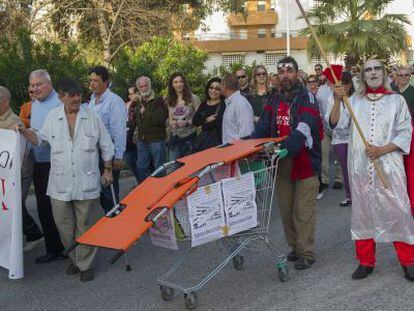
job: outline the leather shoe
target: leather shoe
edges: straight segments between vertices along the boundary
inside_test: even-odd
[[[46,255],[39,257],[35,259],[35,263],[39,264],[43,263],[47,263],[52,261],[65,259],[68,257],[63,255],[60,251],[59,253],[47,253]]]
[[[69,275],[74,275],[80,272],[80,269],[76,266],[72,264],[70,264],[66,270],[66,274]]]
[[[356,270],[355,270],[351,276],[352,279],[357,280],[366,278],[367,276],[373,272],[374,268],[374,267],[359,265]]]
[[[90,270],[81,271],[80,274],[80,280],[81,282],[85,282],[92,281],[94,278],[94,270],[92,269],[88,269]]]
[[[409,281],[414,282],[414,265],[410,265],[412,266],[402,266],[403,269],[405,273],[404,277]]]
[[[300,256],[293,267],[297,270],[304,270],[310,268],[311,266],[315,261],[313,258],[305,258]]]
[[[287,256],[287,260],[292,262],[297,261],[299,257],[297,255],[295,251],[291,251]]]

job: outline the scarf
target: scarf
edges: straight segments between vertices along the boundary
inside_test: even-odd
[[[386,95],[390,94],[394,94],[394,92],[388,90],[383,86],[380,87],[374,90],[367,86],[366,90],[366,94],[382,94]]]

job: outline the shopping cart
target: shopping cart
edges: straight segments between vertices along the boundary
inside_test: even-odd
[[[247,249],[254,242],[264,242],[273,257],[278,259],[276,266],[280,281],[284,282],[289,279],[286,255],[278,255],[278,250],[268,239],[270,220],[274,197],[276,175],[279,161],[274,149],[265,147],[264,151],[253,156],[238,161],[241,174],[252,172],[254,176],[254,180],[256,195],[257,214],[258,226],[204,245],[193,248],[190,245],[191,237],[189,220],[175,214],[175,225],[181,232],[177,241],[180,246],[188,247],[188,249],[164,276],[160,277],[157,281],[160,286],[161,295],[162,299],[169,301],[180,293],[184,293],[185,304],[188,309],[195,309],[198,304],[198,297],[197,292],[225,267],[231,260],[236,270],[242,270],[244,263],[244,258],[241,252]],[[221,251],[225,253],[225,257],[218,264],[205,274],[194,280],[194,269],[197,269],[198,262],[192,254],[201,247],[207,247],[214,243],[221,243]],[[208,176],[212,183],[216,182],[214,171],[218,169],[223,163],[207,167],[197,174],[200,180]],[[186,281],[176,275],[181,273],[185,277],[193,276],[193,280]],[[162,174],[162,168],[154,174]],[[153,224],[157,226],[157,218]],[[185,272],[187,267],[190,273]],[[168,165],[163,169],[168,170]],[[232,163],[233,167],[238,163]],[[274,143],[268,146],[273,147]]]

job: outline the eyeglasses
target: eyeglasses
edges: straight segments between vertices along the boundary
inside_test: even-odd
[[[322,68],[318,67],[317,68],[316,66],[315,71],[322,71]]]
[[[410,74],[400,74],[398,75],[400,78],[405,77],[410,77]]]
[[[219,87],[211,87],[210,85],[209,90],[212,90],[221,91],[221,88]]]
[[[259,72],[254,75],[256,76],[267,76],[267,73],[265,72]]]
[[[239,80],[242,79],[246,78],[246,75],[240,75],[242,76],[237,76],[237,77]]]
[[[284,67],[290,69],[295,69],[295,66],[291,63],[279,63],[277,66],[278,69],[280,69]]]
[[[308,80],[308,83],[315,83],[319,81],[316,80]]]

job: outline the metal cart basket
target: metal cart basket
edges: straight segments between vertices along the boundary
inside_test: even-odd
[[[188,309],[193,309],[197,307],[198,303],[198,297],[197,292],[226,266],[231,260],[236,270],[242,270],[244,263],[244,256],[240,253],[248,247],[257,247],[254,242],[264,242],[264,244],[274,258],[277,258],[277,270],[280,281],[285,282],[288,278],[288,268],[285,255],[280,255],[276,247],[269,241],[268,237],[270,222],[271,212],[274,205],[275,183],[279,160],[275,154],[265,149],[265,151],[245,159],[239,160],[238,163],[241,174],[253,172],[255,184],[258,226],[248,230],[237,233],[195,248],[188,247],[188,249],[171,268],[164,276],[160,277],[157,281],[160,286],[161,296],[164,300],[168,301],[180,293],[184,293],[185,304]],[[214,243],[220,243],[220,250],[225,253],[225,257],[216,265],[209,267],[209,271],[201,276],[194,276],[194,269],[198,269],[194,262],[195,250],[201,247],[207,247]],[[189,246],[191,240],[190,231],[190,225],[188,219],[183,219],[177,216],[177,222],[184,233],[181,237],[176,236],[180,245]],[[213,173],[222,163],[209,166],[198,174],[199,178],[209,177],[212,182],[216,181]],[[185,277],[176,277],[181,273]]]

